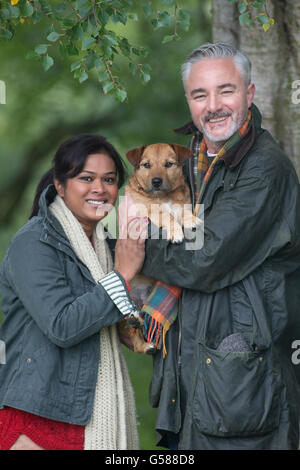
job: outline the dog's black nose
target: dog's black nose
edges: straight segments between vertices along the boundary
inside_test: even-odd
[[[161,185],[163,181],[162,178],[156,177],[152,179],[152,186],[155,188],[159,188]]]

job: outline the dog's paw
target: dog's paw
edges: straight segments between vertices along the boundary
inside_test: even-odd
[[[138,329],[141,325],[141,319],[133,314],[128,318],[127,322],[129,327],[134,329]]]
[[[175,230],[174,232],[170,233],[168,238],[169,238],[171,242],[175,244],[177,243],[181,243],[184,239],[184,234],[182,230],[181,229],[179,230]]]
[[[153,343],[149,343],[147,346],[146,350],[146,354],[148,355],[152,355],[156,353],[157,350],[154,344]]]
[[[198,227],[203,225],[203,220],[202,220],[195,216],[191,214],[185,214],[184,218],[183,219],[183,226],[184,228],[195,229]]]

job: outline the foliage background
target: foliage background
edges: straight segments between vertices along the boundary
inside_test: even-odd
[[[152,79],[146,84],[142,84],[137,76],[133,77],[121,60],[119,65],[123,81],[128,91],[128,102],[121,104],[103,93],[96,76],[80,84],[73,79],[68,58],[62,59],[57,55],[54,66],[46,73],[39,62],[24,59],[26,55],[38,42],[37,31],[45,26],[41,23],[33,27],[25,22],[18,28],[14,40],[10,42],[0,42],[0,79],[6,83],[6,105],[0,105],[0,260],[2,259],[12,236],[28,219],[35,189],[43,173],[50,167],[53,156],[60,143],[72,135],[85,132],[95,132],[105,135],[116,147],[122,156],[131,148],[156,142],[175,142],[187,145],[187,140],[174,135],[173,129],[182,125],[190,118],[180,78],[180,66],[189,52],[198,45],[211,39],[211,0],[185,0],[181,5],[192,13],[190,30],[182,35],[182,41],[162,44],[162,39],[169,31],[154,31],[144,17],[140,7],[142,2],[135,1],[135,9],[138,13],[139,21],[112,27],[124,30],[124,34],[137,44],[148,46],[151,51],[146,60],[152,67]],[[137,355],[126,349],[126,355],[137,401],[141,449],[155,449],[155,412],[148,403],[148,391],[152,370],[152,358]]]

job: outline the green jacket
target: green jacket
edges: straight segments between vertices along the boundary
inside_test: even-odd
[[[5,405],[17,408],[56,420],[82,425],[88,423],[92,412],[99,357],[99,333],[100,329],[124,319],[122,315],[113,303],[101,284],[96,284],[87,268],[75,255],[58,221],[49,213],[48,206],[57,194],[53,185],[42,194],[39,216],[32,219],[16,234],[12,241],[1,266],[0,275],[0,290],[2,297],[3,322],[0,327],[0,338],[6,344],[6,364],[0,364],[0,408]]]
[[[300,339],[300,193],[299,182],[291,161],[285,156],[269,133],[261,128],[261,115],[253,105],[254,117],[253,139],[239,153],[219,162],[214,171],[204,194],[204,246],[199,250],[186,250],[186,243],[172,244],[164,240],[151,239],[147,241],[145,262],[143,272],[166,283],[183,287],[179,316],[166,335],[167,356],[163,360],[161,350],[156,354],[150,393],[151,405],[158,408],[156,428],[158,432],[158,444],[165,445],[167,433],[180,434],[179,449],[297,449],[299,440],[300,366],[292,363],[293,342]],[[249,351],[243,352],[218,350],[223,338],[240,333],[249,346]],[[192,159],[186,167],[187,174],[192,178]]]

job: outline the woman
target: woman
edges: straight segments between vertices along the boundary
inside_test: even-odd
[[[39,200],[39,211],[14,237],[1,266],[0,277],[0,292],[2,296],[3,321],[0,330],[0,337],[6,346],[6,364],[0,366],[0,443],[1,449],[67,449],[138,449],[133,393],[115,325],[128,316],[134,308],[128,296],[129,282],[142,266],[144,258],[144,239],[123,239],[116,242],[114,267],[100,220],[116,202],[119,187],[124,183],[124,171],[121,159],[116,150],[103,137],[94,135],[80,135],[63,143],[54,157],[54,167],[42,180],[37,191],[32,216],[36,214]]]

